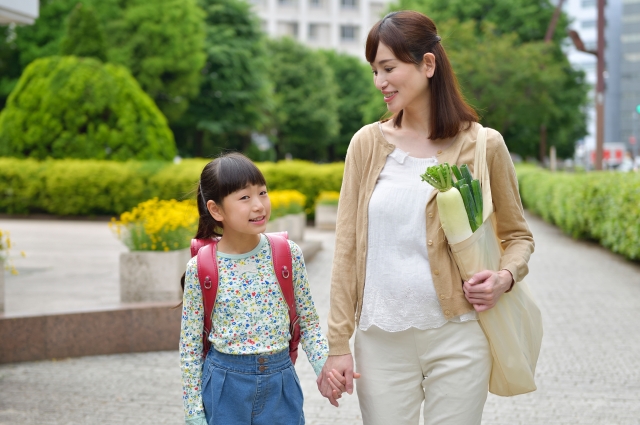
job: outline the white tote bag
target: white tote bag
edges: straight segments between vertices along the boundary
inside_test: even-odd
[[[511,396],[530,392],[536,390],[534,379],[536,365],[540,350],[543,331],[540,311],[534,300],[527,284],[523,281],[514,284],[512,291],[502,295],[496,305],[487,311],[479,313],[479,322],[490,344],[493,360],[489,389],[491,393],[502,396]],[[463,279],[467,280],[481,270],[498,270],[501,256],[503,251],[496,233],[496,221],[493,209],[488,169],[486,161],[486,129],[482,128],[478,134],[475,156],[474,175],[481,183],[483,199],[484,222],[469,238],[450,247]]]

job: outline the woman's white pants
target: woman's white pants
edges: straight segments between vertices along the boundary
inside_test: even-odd
[[[487,396],[489,379],[492,363],[489,344],[477,321],[473,320],[461,323],[449,322],[440,328],[423,330],[413,328],[398,332],[386,332],[372,325],[367,331],[357,330],[355,344],[356,371],[363,375],[355,382],[364,425],[418,425],[421,405],[424,401],[424,425],[480,425],[483,409]]]

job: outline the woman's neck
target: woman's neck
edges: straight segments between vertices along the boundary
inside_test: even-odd
[[[218,243],[218,251],[233,255],[240,254],[244,254],[249,252],[256,248],[256,247],[260,242],[261,238],[261,234],[250,234],[235,232],[230,229],[224,229],[222,237]]]

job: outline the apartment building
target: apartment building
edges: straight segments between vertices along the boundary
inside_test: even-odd
[[[621,79],[620,83],[621,89],[621,94],[619,102],[619,122],[622,139],[630,146],[637,156],[640,152],[638,145],[640,138],[640,40],[640,0],[622,0],[623,6],[621,32]]]
[[[605,124],[604,143],[621,143],[620,120],[621,68],[621,30],[622,8],[623,0],[607,0],[605,7],[605,19],[606,23],[605,34],[605,87],[606,91],[604,100],[605,114]],[[562,7],[572,21],[570,27],[578,32],[587,50],[597,50],[597,0],[567,0]],[[596,122],[595,105],[596,68],[597,60],[595,55],[578,51],[571,43],[566,49],[569,61],[572,65],[585,71],[587,81],[593,87],[590,93],[591,103],[588,109],[588,135],[579,144],[579,151],[587,152],[595,149]]]
[[[271,37],[290,36],[309,46],[317,48],[330,48],[360,57],[364,60],[364,48],[368,32],[372,25],[379,20],[386,10],[389,0],[251,0],[254,10],[262,21],[263,30]]]
[[[39,15],[39,0],[0,0],[0,25],[12,23],[23,24],[33,24],[35,20]]]

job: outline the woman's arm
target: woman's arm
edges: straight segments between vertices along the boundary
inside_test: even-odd
[[[185,278],[179,352],[182,376],[183,394],[183,401],[185,416],[185,424],[190,425],[206,425],[204,410],[201,392],[201,381],[203,361],[203,344],[202,335],[204,323],[204,317],[202,295],[197,272],[197,260],[194,258],[188,263]]]
[[[357,305],[356,259],[357,255],[356,238],[356,224],[358,208],[358,201],[362,172],[355,159],[357,155],[357,140],[358,134],[356,134],[350,144],[346,155],[345,166],[339,201],[336,226],[336,238],[331,279],[330,308],[328,318],[328,328],[329,352],[330,356],[350,354],[349,340],[353,333],[355,326],[355,317]]]
[[[502,136],[494,130],[488,129],[487,154],[492,197],[497,227],[496,231],[501,240],[504,251],[500,261],[499,271],[484,270],[476,274],[463,284],[463,289],[468,302],[472,304],[477,312],[484,311],[494,307],[501,295],[509,290],[528,273],[528,261],[534,249],[534,243],[532,235],[526,222],[518,188],[518,184],[514,166]]]

